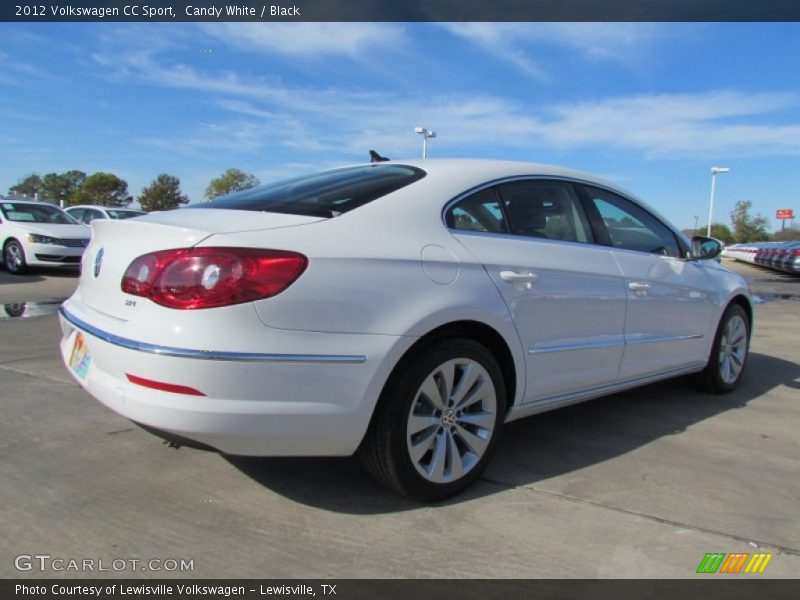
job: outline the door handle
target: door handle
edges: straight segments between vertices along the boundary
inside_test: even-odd
[[[649,283],[641,282],[631,282],[627,285],[631,291],[638,292],[645,292],[649,291],[650,287]]]
[[[532,273],[520,273],[512,271],[500,271],[500,277],[503,281],[514,284],[524,284],[528,289],[538,280],[538,276]]]

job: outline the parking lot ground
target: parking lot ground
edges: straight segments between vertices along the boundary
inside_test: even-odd
[[[37,269],[23,275],[13,275],[0,267],[0,305],[47,301],[63,299],[71,295],[77,285],[79,271],[75,268],[67,268]]]
[[[800,301],[772,299],[755,306],[756,323],[747,375],[738,390],[729,396],[709,396],[692,391],[680,378],[511,423],[485,476],[466,493],[440,505],[422,506],[400,499],[371,481],[354,459],[259,459],[228,457],[187,448],[172,448],[100,405],[73,383],[60,362],[56,347],[60,334],[55,316],[0,320],[0,391],[4,416],[0,421],[0,577],[108,576],[289,577],[561,578],[692,577],[706,552],[767,552],[775,554],[761,578],[800,576],[800,325]],[[39,553],[65,559],[192,559],[192,572],[127,570],[106,572],[16,571],[14,556]],[[757,292],[773,289],[779,298],[800,287],[800,277],[753,284]],[[43,279],[25,290],[43,299],[66,284],[62,279]],[[733,264],[751,280],[776,278],[769,271]],[[17,301],[34,300],[2,285],[4,295]]]

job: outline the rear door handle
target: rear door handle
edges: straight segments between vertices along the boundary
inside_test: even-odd
[[[650,287],[649,283],[641,282],[631,282],[627,285],[631,291],[638,292],[645,292],[649,291]]]
[[[500,271],[500,278],[508,283],[525,285],[528,289],[538,280],[538,276],[532,273],[520,273],[512,271]]]

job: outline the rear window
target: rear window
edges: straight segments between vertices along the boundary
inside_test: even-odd
[[[335,217],[382,197],[423,178],[426,174],[422,169],[400,164],[377,164],[338,169],[289,179],[220,197],[211,201],[193,204],[189,208],[211,208],[258,211],[302,215],[327,218]]]

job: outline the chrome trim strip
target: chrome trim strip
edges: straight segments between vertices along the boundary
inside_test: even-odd
[[[62,305],[58,311],[64,319],[79,329],[108,343],[128,349],[164,356],[219,361],[252,362],[305,363],[346,364],[361,364],[366,362],[366,356],[360,355],[314,355],[292,354],[272,354],[212,351],[177,348],[139,342],[103,331],[85,322],[68,312]]]
[[[659,336],[644,334],[637,334],[639,337],[631,337],[623,339],[606,339],[575,343],[557,343],[548,345],[538,344],[528,349],[528,354],[536,354],[579,350],[632,345],[689,340],[703,338],[703,334],[697,334],[673,336]]]
[[[568,351],[623,346],[625,345],[625,340],[621,337],[617,339],[604,339],[575,343],[538,344],[528,349],[529,354],[535,354]]]
[[[640,337],[631,336],[630,338],[626,338],[626,345],[633,345],[664,342],[681,341],[695,339],[700,339],[704,337],[703,334],[677,335],[678,336],[660,336],[645,334],[636,334]]]

